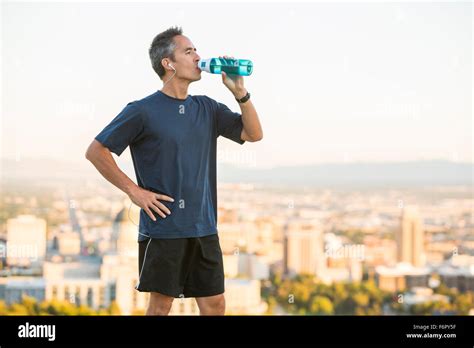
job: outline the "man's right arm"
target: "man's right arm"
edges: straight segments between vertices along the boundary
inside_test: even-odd
[[[108,181],[130,196],[135,191],[139,188],[125,173],[123,173],[117,165],[109,149],[101,144],[100,142],[94,139],[87,150],[85,156]]]
[[[154,211],[163,218],[166,218],[166,214],[171,215],[170,210],[159,201],[162,200],[173,202],[174,200],[170,197],[154,193],[150,191],[143,189],[137,185],[124,173],[120,169],[117,165],[109,149],[103,145],[98,141],[95,138],[87,150],[85,156],[108,181],[128,195],[132,201],[134,203],[145,210],[145,211],[152,220],[156,221],[156,219],[152,213],[152,209]]]

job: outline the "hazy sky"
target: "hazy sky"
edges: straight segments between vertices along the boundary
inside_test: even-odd
[[[244,81],[260,116],[264,130],[264,141],[241,146],[224,139],[219,140],[220,161],[262,167],[305,163],[434,159],[472,161],[472,4],[467,3],[349,3],[259,3],[222,4],[218,3],[140,3],[7,3],[2,5],[2,110],[1,149],[2,157],[15,158],[44,157],[82,161],[88,144],[130,101],[143,98],[161,88],[162,83],[152,69],[147,52],[153,36],[173,25],[181,25],[203,58],[227,54],[254,61],[254,73]],[[226,104],[235,111],[241,110],[230,93],[222,84],[220,75],[202,73],[202,80],[191,85],[189,94],[205,94]],[[131,161],[128,150],[120,157],[120,161]]]

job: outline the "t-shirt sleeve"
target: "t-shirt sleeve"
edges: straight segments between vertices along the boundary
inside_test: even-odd
[[[244,144],[246,142],[241,139],[241,134],[243,127],[242,119],[241,114],[232,111],[224,104],[217,102],[216,118],[217,126],[217,136],[221,135],[231,140],[240,144]]]
[[[136,102],[129,102],[126,106],[95,138],[98,141],[112,152],[120,156],[123,151],[143,134],[144,129],[143,114]]]

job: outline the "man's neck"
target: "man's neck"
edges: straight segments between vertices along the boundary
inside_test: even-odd
[[[171,81],[164,86],[161,90],[161,92],[165,94],[174,98],[181,99],[186,99],[188,94],[188,88],[189,84],[190,83],[177,80],[173,81]]]

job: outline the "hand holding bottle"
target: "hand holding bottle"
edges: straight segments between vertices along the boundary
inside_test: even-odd
[[[223,71],[221,71],[222,79],[222,81],[227,88],[232,92],[235,97],[235,98],[239,99],[245,96],[247,92],[244,86],[244,80],[243,76],[230,74],[228,76],[227,73]],[[229,59],[229,58],[233,60],[235,58],[226,56],[222,57],[220,56],[219,58]]]

